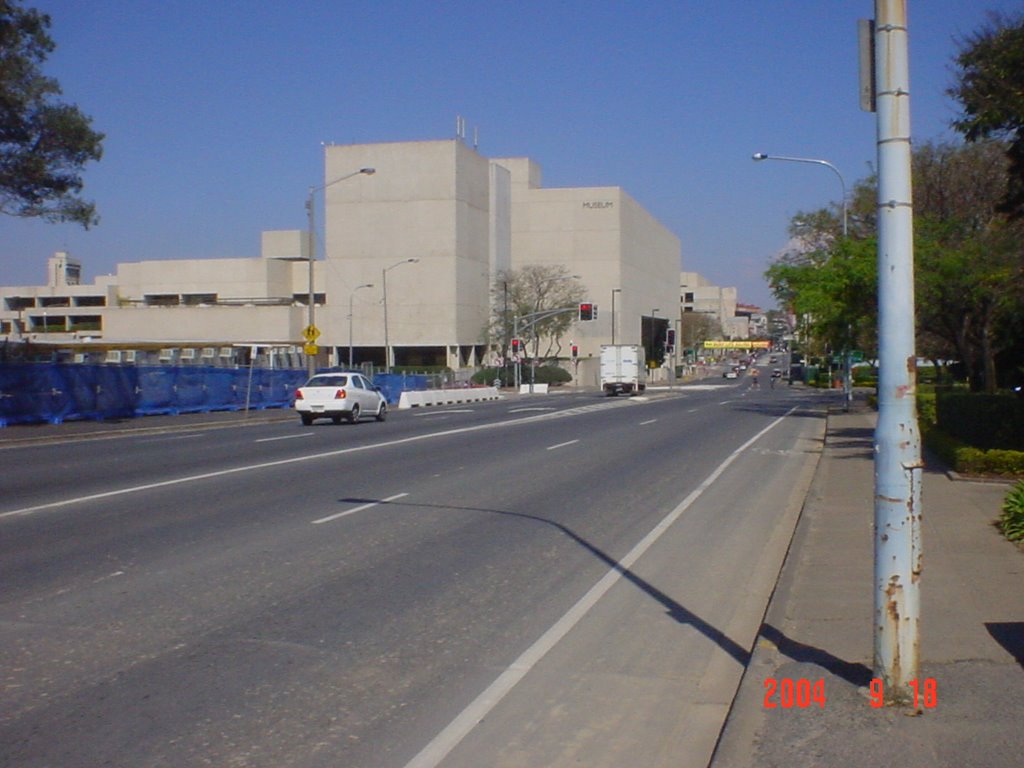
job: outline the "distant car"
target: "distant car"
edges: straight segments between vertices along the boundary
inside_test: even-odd
[[[729,369],[723,372],[723,378],[728,379],[737,379],[738,375],[737,371]]]
[[[388,406],[384,394],[360,373],[325,373],[315,375],[296,391],[294,407],[304,425],[311,425],[316,418],[330,418],[336,425],[344,418],[352,424],[364,416],[374,416],[377,421],[384,421],[387,415]]]

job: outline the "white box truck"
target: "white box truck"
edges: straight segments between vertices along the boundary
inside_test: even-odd
[[[621,393],[632,395],[643,392],[646,386],[646,368],[644,356],[644,348],[640,345],[601,345],[600,374],[601,387],[606,395],[613,396]]]

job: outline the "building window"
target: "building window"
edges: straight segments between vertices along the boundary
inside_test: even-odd
[[[152,294],[144,296],[144,303],[148,306],[177,306],[181,304],[179,294]]]
[[[34,298],[30,297],[21,297],[14,296],[5,298],[6,309],[10,311],[20,311],[25,309],[34,308],[35,304]]]
[[[217,303],[218,297],[216,293],[205,293],[203,294],[185,294],[182,296],[183,302],[186,306],[213,305]]]
[[[293,294],[293,302],[302,305],[308,305],[308,300],[309,296],[307,292],[300,294]],[[314,303],[321,306],[326,304],[326,293],[314,293]]]
[[[687,303],[694,303],[694,292],[686,292],[684,295],[684,301]]]
[[[69,331],[102,331],[102,317],[90,315],[82,316],[73,316],[69,316]]]
[[[74,305],[81,307],[104,307],[107,305],[106,300],[106,296],[79,296],[73,298]]]

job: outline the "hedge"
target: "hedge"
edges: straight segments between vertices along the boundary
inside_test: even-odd
[[[979,448],[1024,451],[1024,399],[1003,395],[992,395],[958,392],[938,392],[936,400],[936,422],[944,431],[968,444]]]
[[[484,368],[474,373],[471,379],[471,383],[489,385],[493,383],[495,379],[499,379],[502,386],[513,386],[514,370],[510,367],[506,369],[496,368]],[[555,365],[541,365],[536,367],[534,383],[556,385],[572,381],[572,377],[569,372]],[[528,365],[522,365],[520,372],[522,383],[529,383],[531,375]]]
[[[986,450],[970,446],[936,426],[925,424],[922,420],[922,427],[925,445],[953,470],[960,473],[977,475],[1024,476],[1024,452],[1020,451],[993,449]]]

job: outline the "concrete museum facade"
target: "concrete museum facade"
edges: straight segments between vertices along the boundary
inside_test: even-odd
[[[599,346],[613,340],[611,301],[615,291],[615,341],[633,344],[657,338],[657,330],[679,315],[680,240],[619,187],[543,188],[540,167],[528,158],[488,159],[460,139],[447,140],[326,146],[323,190],[324,254],[312,263],[320,365],[347,363],[350,342],[356,364],[385,365],[389,348],[394,366],[446,366],[459,370],[485,365],[493,356],[485,341],[494,284],[500,273],[533,264],[563,266],[584,284],[588,299],[600,307],[597,321],[576,324],[569,333],[580,349],[579,381],[596,380]],[[221,349],[233,345],[266,345],[293,357],[301,351],[307,323],[310,267],[308,234],[299,230],[263,232],[260,258],[150,261],[118,264],[116,273],[84,286],[78,278],[82,267],[68,255],[58,253],[49,261],[47,286],[0,287],[0,333],[10,342],[24,341],[102,349],[160,346],[164,351],[191,348]],[[376,172],[333,183],[366,167]]]

